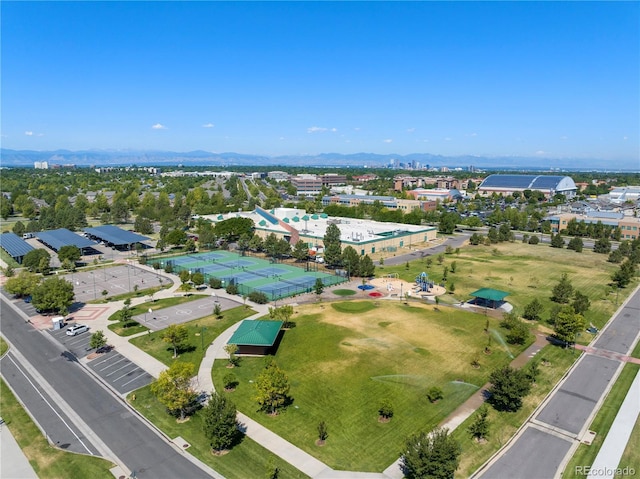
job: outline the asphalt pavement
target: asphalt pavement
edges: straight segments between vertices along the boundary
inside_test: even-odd
[[[123,469],[134,472],[138,478],[196,478],[221,476],[180,449],[148,425],[119,398],[91,376],[67,349],[57,342],[47,333],[36,330],[2,298],[2,332],[15,349],[12,354],[18,351],[25,357],[20,364],[39,373],[39,383],[52,391],[59,406],[63,408],[93,447],[100,451],[100,455],[119,464]],[[24,387],[25,377],[20,375],[5,376],[3,368],[3,377],[16,391]],[[55,437],[66,434],[57,430],[63,426],[52,424],[53,430],[46,433]]]
[[[640,287],[638,287],[620,308],[595,340],[593,354],[588,351],[576,363],[566,376],[545,400],[511,442],[479,470],[473,477],[492,478],[515,477],[522,479],[535,479],[559,476],[571,455],[582,439],[608,392],[615,382],[623,366],[624,354],[630,353],[640,334]],[[556,444],[554,451],[549,451],[548,443]],[[603,351],[609,353],[607,357],[602,357]]]

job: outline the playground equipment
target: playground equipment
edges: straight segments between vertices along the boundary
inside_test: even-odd
[[[429,281],[427,273],[423,272],[421,274],[416,277],[416,283],[418,291],[423,292],[429,292],[430,290],[433,286],[433,282]]]

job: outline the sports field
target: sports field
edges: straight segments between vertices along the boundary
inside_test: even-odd
[[[232,283],[237,286],[239,294],[246,295],[256,290],[265,293],[270,300],[276,300],[282,298],[313,291],[316,281],[319,277],[325,286],[330,286],[345,282],[345,278],[316,271],[308,271],[304,269],[278,263],[272,263],[267,260],[224,251],[205,252],[152,261],[164,269],[168,264],[172,267],[173,273],[178,274],[182,271],[198,272],[203,274],[206,282],[211,278],[217,278],[223,281],[223,288]]]

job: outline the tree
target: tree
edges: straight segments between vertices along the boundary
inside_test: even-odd
[[[169,232],[162,238],[165,243],[177,246],[185,244],[188,238],[186,232],[181,228],[176,228]]]
[[[567,246],[567,249],[573,250],[577,252],[582,252],[584,245],[583,240],[579,237],[573,237],[569,242]]]
[[[589,297],[585,295],[578,291],[575,291],[574,296],[573,302],[571,304],[575,312],[579,314],[584,314],[590,307],[590,302]]]
[[[214,453],[218,453],[224,450],[230,449],[236,441],[240,432],[238,428],[239,425],[236,416],[237,412],[234,403],[226,397],[213,392],[209,401],[201,413],[203,420],[203,431]]]
[[[487,418],[488,414],[488,408],[483,404],[477,411],[474,420],[469,427],[468,431],[474,439],[479,440],[485,439],[488,433],[489,423]]]
[[[478,245],[483,243],[484,241],[484,236],[478,233],[474,233],[470,236],[469,241],[471,245]]]
[[[94,333],[91,336],[90,340],[89,347],[93,349],[97,349],[102,347],[107,344],[107,340],[103,332],[104,331],[99,330]]]
[[[506,341],[510,344],[522,344],[526,343],[529,338],[530,334],[527,325],[519,320],[517,320],[513,327],[509,331],[506,336]]]
[[[540,241],[541,240],[537,237],[539,236],[531,236],[528,242],[531,245],[537,245]]]
[[[567,273],[563,273],[561,278],[559,282],[553,287],[551,300],[558,303],[563,304],[568,303],[571,298],[573,294],[573,287],[568,277]]]
[[[222,309],[220,303],[217,303],[216,301],[213,311],[213,313],[216,318],[217,319],[221,319],[223,315],[222,314]]]
[[[342,252],[342,257],[341,264],[347,268],[349,276],[360,276],[359,267],[360,257],[356,251],[352,246],[346,246]]]
[[[323,293],[324,288],[324,284],[321,278],[317,278],[314,285],[314,290],[315,294],[319,296],[320,295]]]
[[[231,391],[235,390],[236,386],[238,385],[238,381],[236,376],[232,373],[228,373],[224,375],[223,380],[223,384],[225,391]]]
[[[291,400],[289,396],[290,386],[288,378],[284,372],[278,366],[273,360],[267,364],[265,368],[258,377],[255,384],[256,390],[255,400],[259,403],[261,409],[272,415],[277,414],[278,410],[288,404]]]
[[[239,349],[238,345],[232,343],[228,343],[230,344],[225,345],[223,349],[228,355],[228,363],[230,367],[236,366],[238,363],[238,359],[236,355],[236,354]]]
[[[341,235],[339,227],[333,223],[328,226],[323,239],[324,249],[324,259],[328,267],[337,267],[341,265],[342,257],[341,241],[340,240]]]
[[[576,334],[585,329],[586,325],[584,317],[580,314],[576,313],[572,306],[568,305],[564,305],[557,314],[554,324],[554,333],[557,338],[569,345],[575,341]]]
[[[23,297],[31,295],[40,282],[41,278],[37,274],[22,270],[17,276],[11,277],[5,282],[4,288],[6,291],[19,297]]]
[[[604,237],[600,237],[602,238],[597,239],[595,243],[594,244],[593,251],[596,253],[608,254],[611,250],[611,242],[608,238]]]
[[[446,234],[452,234],[460,220],[460,214],[453,212],[445,212],[440,216],[439,225],[439,232]]]
[[[188,330],[186,326],[176,324],[172,324],[163,331],[162,338],[163,341],[171,344],[174,351],[173,358],[177,358],[178,350],[183,348],[185,346],[188,339]]]
[[[458,467],[461,449],[457,441],[451,436],[447,428],[437,428],[430,433],[422,432],[416,434],[407,439],[401,459],[401,468],[407,479],[452,479]]]
[[[204,284],[205,280],[203,273],[197,272],[196,272],[191,275],[191,280],[196,286]]]
[[[44,311],[51,311],[66,315],[69,307],[73,304],[74,294],[73,286],[70,282],[58,277],[52,277],[45,280],[35,287],[32,293],[32,303],[36,309]]]
[[[525,306],[523,317],[529,320],[539,320],[544,308],[543,304],[536,298],[529,303]]]
[[[253,234],[254,222],[249,218],[244,218],[239,217],[235,218],[230,218],[216,223],[214,230],[216,236],[224,239],[228,242],[232,242],[238,240],[241,235],[245,234],[251,237]]]
[[[320,422],[317,427],[318,435],[318,441],[320,444],[324,444],[324,443],[328,437],[328,429],[325,421],[320,421]]]
[[[436,386],[432,386],[427,390],[426,395],[428,400],[432,403],[434,403],[438,401],[444,397],[443,390],[440,388]]]
[[[375,273],[375,266],[371,259],[368,255],[360,256],[359,269],[359,273],[361,277],[365,278],[369,277],[373,277]],[[379,261],[383,261],[381,257]],[[382,266],[382,262],[380,263]]]
[[[522,400],[530,391],[531,384],[526,375],[521,369],[514,369],[508,366],[505,366],[492,372],[489,379],[492,384],[489,390],[490,397],[488,401],[496,410],[512,412],[519,410],[522,405]]]
[[[561,235],[559,233],[554,235],[552,233],[551,238],[551,242],[550,240],[551,247],[556,248],[563,248],[565,244],[565,242]]]
[[[389,399],[386,398],[381,401],[380,406],[378,410],[379,415],[382,420],[387,421],[392,418],[394,414],[393,405]]]
[[[157,380],[151,384],[151,391],[172,415],[179,415],[180,419],[184,419],[189,408],[195,401],[197,394],[191,386],[191,379],[196,369],[192,363],[182,362],[176,361],[168,369],[161,372]]]
[[[298,261],[303,261],[307,259],[309,255],[309,250],[307,244],[304,240],[299,240],[294,246],[292,253],[292,256]]]
[[[613,282],[617,288],[624,288],[630,284],[632,280],[636,273],[637,266],[636,266],[635,262],[630,259],[627,259],[620,265],[619,269],[614,272],[611,277]]]
[[[81,251],[77,246],[73,245],[62,246],[58,251],[58,257],[61,262],[66,260],[70,261],[74,263],[80,260],[81,256],[82,256]]]
[[[45,249],[38,248],[28,252],[24,257],[22,265],[30,271],[43,273],[43,267],[48,270],[51,256]],[[46,262],[46,268],[45,265],[45,260]]]

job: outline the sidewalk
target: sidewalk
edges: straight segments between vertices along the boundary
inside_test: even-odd
[[[587,479],[598,479],[602,478],[613,479],[618,466],[640,412],[640,397],[637,395],[640,390],[640,374],[637,374],[630,388],[598,453],[591,467],[591,471]]]
[[[36,473],[16,441],[6,424],[0,422],[0,457],[3,459],[0,462],[0,477],[5,478],[38,479]]]

